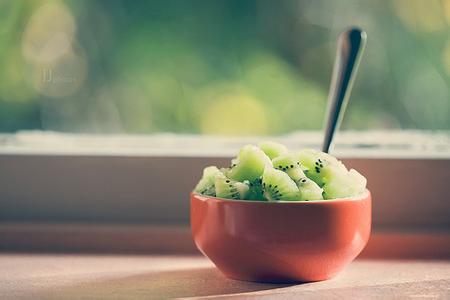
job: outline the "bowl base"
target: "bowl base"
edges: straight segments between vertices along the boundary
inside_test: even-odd
[[[324,281],[330,279],[334,277],[334,275],[328,276],[319,276],[315,278],[297,278],[278,276],[269,276],[271,275],[263,276],[245,276],[220,272],[229,279],[240,281],[251,282],[261,283],[274,284],[298,284],[316,282]]]

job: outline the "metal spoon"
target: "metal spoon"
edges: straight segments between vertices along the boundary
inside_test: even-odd
[[[325,132],[322,147],[323,152],[328,153],[332,142],[335,131],[337,130],[342,120],[351,90],[352,86],[361,58],[367,39],[367,35],[365,31],[357,28],[349,28],[340,34],[338,39],[336,56],[328,98],[328,105]]]

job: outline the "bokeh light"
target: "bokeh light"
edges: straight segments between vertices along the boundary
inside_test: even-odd
[[[443,64],[447,73],[447,74],[450,78],[450,39],[449,39],[446,44],[446,45],[443,50],[442,57]]]
[[[198,114],[201,124],[201,132],[207,134],[238,135],[244,135],[253,134],[262,135],[270,133],[270,119],[266,112],[262,104],[245,92],[238,88],[232,88],[228,89],[217,89],[218,94],[208,93],[212,100],[209,105],[205,107]]]
[[[3,101],[12,102],[17,101],[21,102],[26,101],[33,101],[33,97],[36,97],[35,92],[31,86],[27,82],[26,76],[27,72],[27,65],[24,59],[20,54],[21,53],[12,49],[3,53],[9,58],[2,63],[2,78],[0,81],[0,97]]]
[[[445,18],[443,7],[443,2],[440,0],[429,0],[425,1],[421,0],[392,0],[395,10],[400,19],[407,28],[412,31],[425,32],[433,32],[441,30],[448,29],[448,25]]]
[[[258,0],[222,2],[203,0],[186,3],[174,0],[162,1],[81,1],[69,0],[29,1],[0,1],[0,132],[12,132],[24,129],[37,129],[76,132],[107,133],[152,133],[163,132],[230,135],[283,134],[298,130],[317,130],[322,128],[337,36],[345,28],[352,25],[363,27],[368,33],[368,43],[342,128],[355,130],[408,128],[431,130],[450,129],[449,97],[450,83],[450,0],[313,1],[301,0],[262,1]]]
[[[34,62],[50,62],[55,60],[70,51],[71,45],[75,31],[75,21],[70,11],[62,2],[56,1],[49,1],[36,9],[30,18],[23,34],[22,41],[22,50],[25,57]]]

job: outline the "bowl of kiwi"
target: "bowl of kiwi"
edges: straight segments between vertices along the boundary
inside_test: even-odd
[[[212,166],[204,168],[203,175],[191,195],[191,227],[194,240],[198,249],[213,262],[224,275],[233,279],[263,282],[305,282],[325,280],[332,277],[340,271],[360,253],[369,239],[371,227],[371,194],[366,188],[366,178],[354,169],[348,170],[342,162],[326,153],[310,149],[295,151],[290,151],[282,144],[267,141],[257,145],[247,145],[241,148],[237,157],[232,160],[230,167],[222,168]]]

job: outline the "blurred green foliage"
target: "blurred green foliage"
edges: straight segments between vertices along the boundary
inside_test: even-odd
[[[164,132],[217,134],[276,134],[305,129],[319,129],[322,125],[330,76],[334,59],[336,38],[340,31],[351,25],[360,26],[368,32],[369,40],[343,125],[344,129],[384,129],[388,128],[450,129],[450,0],[342,1],[323,0],[273,1],[210,1],[206,0],[132,1],[5,1],[0,2],[0,132],[12,132],[24,129],[39,129],[72,132],[111,133],[141,133]]]

